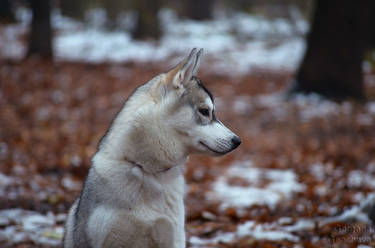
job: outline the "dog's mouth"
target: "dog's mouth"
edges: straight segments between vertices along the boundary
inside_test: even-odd
[[[210,151],[211,151],[217,154],[222,155],[226,154],[226,152],[223,152],[217,151],[211,148],[203,142],[201,141],[199,141],[199,143]]]

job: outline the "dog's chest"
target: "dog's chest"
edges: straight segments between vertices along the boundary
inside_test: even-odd
[[[185,241],[185,233],[184,229],[185,221],[184,194],[184,187],[185,187],[183,178],[182,178],[164,190],[158,199],[150,202],[145,202],[145,204],[140,204],[138,212],[135,216],[144,216],[141,218],[145,218],[146,222],[153,223],[157,220],[162,218],[167,220],[173,226],[173,232],[169,234],[174,236],[173,240],[175,244],[174,247],[184,247]]]
[[[161,216],[165,216],[176,224],[178,224],[184,220],[184,187],[185,187],[183,178],[182,177],[167,184],[162,188],[155,198],[148,199],[146,196],[145,200],[139,205],[139,210],[151,218],[157,218]]]

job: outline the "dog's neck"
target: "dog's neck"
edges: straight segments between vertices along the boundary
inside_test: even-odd
[[[163,169],[157,172],[150,172],[146,170],[145,171],[145,166],[141,165],[141,164],[131,160],[132,159],[130,159],[126,157],[123,158],[125,162],[129,163],[135,167],[139,168],[142,172],[148,174],[152,174],[165,173],[172,169],[175,166],[169,167],[163,168]]]
[[[155,103],[147,92],[142,92],[146,90],[142,88],[140,92],[132,96],[130,100],[126,103],[126,107],[121,110],[113,122],[109,130],[100,145],[99,150],[105,154],[110,158],[117,161],[122,161],[138,167],[144,172],[151,174],[158,174],[169,171],[172,168],[185,163],[188,153],[186,146],[180,139],[180,137],[174,137],[175,131],[168,121],[166,121],[167,112],[169,111],[169,101],[163,101],[163,103]]]
[[[174,166],[163,172],[154,173],[147,172],[140,164],[130,160],[115,160],[100,151],[93,156],[93,167],[98,174],[105,179],[106,182],[110,184],[113,189],[119,189],[120,192],[137,192],[137,194],[133,194],[131,193],[120,197],[126,197],[126,202],[132,205],[140,204],[140,202],[151,201],[161,198],[163,194],[168,193],[168,194],[177,192],[182,198],[184,191],[184,182],[183,171],[184,165],[182,164]]]

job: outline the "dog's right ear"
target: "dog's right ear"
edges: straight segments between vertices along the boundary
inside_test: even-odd
[[[193,48],[189,55],[189,56],[182,61],[175,67],[171,70],[166,73],[166,77],[168,84],[174,88],[175,89],[181,89],[190,81],[191,77],[195,75],[199,66],[199,62],[200,56],[202,52],[202,48],[197,52],[197,48]]]

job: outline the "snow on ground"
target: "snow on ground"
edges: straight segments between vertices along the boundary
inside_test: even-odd
[[[222,208],[233,207],[239,209],[253,205],[266,205],[273,209],[281,200],[286,200],[294,195],[293,193],[304,191],[306,186],[300,183],[296,174],[291,170],[286,170],[258,168],[249,160],[232,164],[223,175],[213,182],[211,191],[206,192],[208,200],[219,202]],[[206,238],[195,236],[189,238],[190,247],[206,247],[220,242],[229,243],[236,240],[249,237],[259,240],[280,241],[285,240],[296,243],[300,241],[301,237],[298,233],[307,230],[312,230],[317,226],[322,226],[330,223],[357,220],[362,222],[369,223],[367,213],[374,201],[375,197],[372,193],[364,197],[358,198],[360,203],[342,211],[336,211],[329,217],[302,218],[296,219],[286,216],[272,222],[245,221],[237,226],[237,230],[232,232],[217,232],[214,237]],[[56,247],[60,244],[63,233],[63,225],[67,214],[54,214],[50,212],[46,214],[20,209],[0,210],[0,242],[19,244],[27,241],[31,241],[41,246]],[[317,163],[309,166],[311,174],[319,180],[325,180],[328,174],[339,176],[340,172],[327,165]],[[367,178],[364,183],[373,186],[371,178],[354,169],[347,177],[349,187],[357,186],[359,178]],[[11,179],[0,173],[0,185],[7,185]],[[64,179],[66,185],[71,185],[70,179]]]
[[[354,220],[370,224],[371,222],[368,215],[371,208],[375,203],[375,195],[373,194],[369,194],[366,198],[361,201],[359,205],[353,206],[349,208],[344,211],[339,215],[322,220],[321,223],[323,225],[328,223],[337,222],[349,222],[353,220]]]
[[[247,221],[237,226],[237,232],[220,232],[216,234],[216,236],[209,238],[202,238],[195,236],[190,237],[189,241],[192,247],[196,248],[203,247],[207,247],[208,244],[217,244],[218,242],[229,243],[232,241],[245,237],[251,237],[257,240],[265,240],[276,241],[287,240],[293,242],[297,242],[301,240],[297,233],[306,230],[313,230],[317,225],[320,227],[327,224],[337,222],[349,222],[354,220],[366,223],[371,223],[368,217],[367,212],[369,207],[374,204],[375,196],[374,194],[369,194],[359,205],[353,206],[347,209],[337,216],[331,217],[318,217],[311,219],[302,218],[295,221],[287,217],[280,218],[277,222],[267,223],[258,223],[254,221]]]
[[[0,186],[4,186],[3,187],[8,185],[12,183],[13,182],[13,178],[10,177],[1,173],[0,174]]]
[[[227,170],[224,176],[219,177],[213,185],[212,192],[210,192],[208,196],[209,200],[217,201],[218,199],[221,203],[221,208],[224,209],[228,207],[244,208],[254,205],[267,205],[273,209],[280,200],[291,197],[293,193],[303,191],[305,187],[304,185],[299,183],[296,174],[291,170],[263,169],[254,167],[251,161],[245,161],[233,165]],[[260,185],[264,180],[269,181],[267,185]],[[241,185],[235,183],[236,178],[240,183]],[[242,181],[245,180],[246,184]]]
[[[235,13],[230,16],[220,15],[212,21],[196,21],[179,19],[171,9],[163,9],[160,13],[164,34],[159,42],[145,41],[134,41],[126,30],[116,31],[106,31],[101,27],[101,23],[105,22],[105,15],[102,10],[94,10],[89,13],[91,25],[84,25],[62,16],[57,11],[53,12],[52,18],[53,26],[57,31],[54,38],[54,47],[56,58],[60,60],[68,60],[94,62],[119,62],[131,60],[138,62],[160,61],[172,57],[171,64],[175,63],[177,58],[187,53],[194,47],[203,47],[208,55],[206,59],[210,61],[210,69],[218,73],[226,73],[230,71],[236,73],[247,72],[253,68],[294,69],[298,64],[304,50],[304,43],[303,34],[307,32],[308,27],[307,22],[301,19],[294,22],[282,19],[269,20],[259,16],[240,13]],[[20,9],[17,16],[21,23],[0,28],[0,53],[1,57],[22,58],[25,52],[25,46],[16,38],[26,32],[30,17],[29,12],[24,9]],[[131,23],[134,13],[130,12],[124,15],[125,23]]]
[[[258,240],[264,240],[277,241],[286,240],[294,242],[297,242],[301,239],[296,235],[292,233],[305,230],[310,230],[314,228],[316,220],[308,219],[301,219],[292,224],[285,224],[281,219],[279,222],[269,223],[257,223],[254,221],[247,221],[237,226],[237,232],[231,232],[219,233],[215,236],[211,238],[203,238],[192,236],[189,241],[191,243],[191,247],[205,247],[209,244],[216,244],[220,242],[228,243],[234,240],[237,240],[246,237],[251,237]]]
[[[4,241],[8,243],[17,244],[28,241],[32,241],[38,245],[47,246],[60,246],[63,233],[63,224],[66,218],[66,214],[61,214],[55,215],[50,212],[48,214],[44,215],[40,213],[32,211],[20,209],[9,209],[0,211],[0,244]]]
[[[25,30],[18,26],[14,25],[10,26],[2,27],[0,29],[0,56],[6,58],[20,58],[24,55],[26,50],[25,49],[24,45],[18,40],[18,36]]]
[[[289,99],[288,100],[284,90],[283,91],[270,94],[263,94],[254,96],[242,95],[236,97],[232,104],[232,108],[239,114],[251,114],[251,112],[257,109],[263,109],[268,110],[275,117],[280,120],[288,118],[291,110],[298,114],[299,118],[303,121],[308,121],[315,118],[320,118],[328,116],[336,116],[340,115],[351,116],[357,113],[356,120],[363,125],[372,125],[375,114],[375,102],[368,102],[362,111],[353,111],[354,106],[352,102],[346,101],[339,103],[326,99],[316,94],[312,93],[307,95],[297,94]]]
[[[190,238],[189,242],[191,243],[191,247],[206,247],[207,244],[216,244],[220,242],[228,243],[235,239],[237,240],[240,238],[251,236],[252,237],[259,240],[270,240],[275,241],[284,240],[288,240],[296,242],[300,239],[298,237],[290,233],[283,230],[276,230],[274,226],[266,224],[262,225],[263,224],[257,224],[253,221],[248,221],[239,225],[236,232],[221,233],[214,237],[209,239],[205,239],[194,236]]]
[[[366,209],[374,202],[375,195],[371,194],[366,197],[360,205],[349,208],[340,214],[334,217],[324,218],[319,217],[314,219],[299,219],[295,221],[287,217],[280,218],[278,221],[270,223],[258,223],[254,221],[247,221],[237,226],[237,231],[233,232],[218,232],[215,237],[207,238],[202,238],[195,236],[190,237],[189,241],[192,247],[207,247],[208,244],[217,244],[220,242],[228,243],[234,240],[246,237],[251,237],[258,240],[269,240],[273,241],[286,240],[297,243],[300,239],[296,233],[305,230],[312,230],[317,224],[320,226],[339,221],[349,221],[354,219],[369,223],[368,217],[365,213]],[[6,243],[19,244],[26,241],[32,241],[40,246],[59,247],[63,234],[63,225],[66,218],[66,213],[54,214],[50,212],[46,214],[22,209],[8,209],[4,210],[0,210],[0,243],[6,241]]]
[[[348,177],[347,182],[348,187],[354,187],[352,188],[358,187],[365,186],[375,189],[375,180],[374,176],[373,176],[367,172],[359,170],[353,170],[349,173]]]

